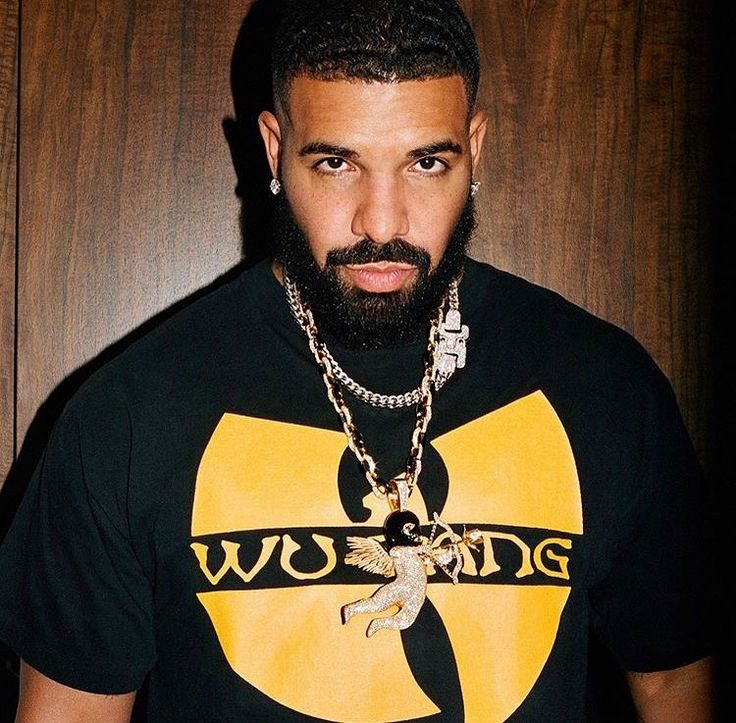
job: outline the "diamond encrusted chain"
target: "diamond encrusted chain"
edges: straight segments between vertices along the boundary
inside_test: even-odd
[[[453,280],[448,287],[447,300],[448,310],[439,325],[439,359],[432,372],[435,390],[440,390],[458,368],[463,368],[465,363],[465,342],[468,337],[468,327],[461,324],[457,281]],[[327,347],[323,344],[324,355],[330,363],[334,378],[346,389],[361,401],[375,407],[395,409],[419,404],[422,395],[421,384],[412,390],[401,394],[389,395],[371,391],[350,377],[334,358]],[[298,323],[304,328],[303,311],[304,307],[295,283],[284,272],[284,283],[290,311]]]
[[[336,373],[336,363],[320,338],[311,310],[302,301],[293,283],[284,275],[293,315],[307,336],[309,347],[319,367],[329,399],[340,419],[349,447],[356,457],[374,494],[387,501],[391,511],[384,521],[383,543],[372,537],[347,537],[348,551],[344,560],[346,564],[389,576],[395,576],[395,580],[382,586],[374,594],[341,606],[341,618],[344,625],[356,614],[385,612],[395,606],[399,612],[372,620],[365,633],[369,637],[383,628],[402,630],[412,625],[419,613],[426,597],[428,568],[440,567],[457,585],[464,560],[460,544],[476,550],[482,539],[481,531],[463,529],[463,536],[458,535],[434,513],[430,538],[422,537],[419,519],[407,506],[410,494],[417,484],[421,472],[425,437],[432,414],[433,390],[437,388],[438,369],[444,365],[451,375],[456,367],[463,366],[468,328],[460,324],[458,309],[450,309],[443,315],[447,300],[439,307],[431,321],[422,379],[418,389],[415,424],[411,437],[411,446],[402,472],[389,480],[383,479],[378,473],[376,462],[366,449],[363,438],[344,399],[342,384]],[[437,527],[442,527],[448,535],[447,541],[435,542]]]
[[[440,318],[440,311],[436,314],[431,323],[427,348],[424,359],[424,373],[418,389],[419,393],[416,415],[416,422],[411,439],[411,448],[407,457],[403,474],[388,481],[378,475],[376,462],[366,449],[362,435],[354,423],[352,415],[344,400],[341,383],[335,373],[333,361],[320,337],[310,309],[304,305],[294,287],[297,310],[295,317],[306,334],[310,348],[319,367],[330,400],[339,416],[350,448],[358,460],[366,478],[376,496],[389,499],[390,506],[400,510],[405,504],[420,475],[422,465],[423,443],[432,414],[433,374]],[[293,285],[285,274],[286,286]]]

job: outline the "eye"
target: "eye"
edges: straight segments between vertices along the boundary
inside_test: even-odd
[[[417,161],[412,168],[425,175],[440,175],[449,169],[449,164],[445,161],[435,156],[426,156]]]
[[[331,157],[322,158],[313,165],[313,168],[322,173],[329,175],[333,175],[347,171],[349,167],[347,162],[345,159],[335,156]]]

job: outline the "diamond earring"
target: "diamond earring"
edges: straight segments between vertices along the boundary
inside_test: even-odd
[[[271,181],[269,187],[272,194],[276,196],[281,192],[282,188],[281,182],[275,177]]]
[[[473,180],[470,186],[470,195],[471,197],[475,197],[478,192],[481,185],[481,181]]]

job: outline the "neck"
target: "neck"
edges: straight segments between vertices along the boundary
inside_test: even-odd
[[[278,260],[274,259],[271,264],[271,269],[274,276],[281,286],[284,286],[284,268],[282,263]]]

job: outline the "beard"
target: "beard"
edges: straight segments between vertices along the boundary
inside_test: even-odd
[[[399,238],[379,244],[366,237],[351,246],[328,251],[324,268],[320,268],[313,256],[307,237],[299,226],[287,200],[283,194],[276,198],[274,221],[275,255],[298,288],[303,300],[309,307],[321,332],[325,332],[344,347],[362,350],[383,348],[413,342],[426,333],[431,319],[439,307],[451,281],[459,276],[464,264],[466,249],[476,225],[473,199],[469,196],[450,237],[445,252],[435,269],[431,271],[431,260],[428,251]],[[391,292],[378,293],[365,291],[347,284],[338,273],[341,265],[375,263],[382,261],[412,264],[417,270],[417,278],[410,287]]]

